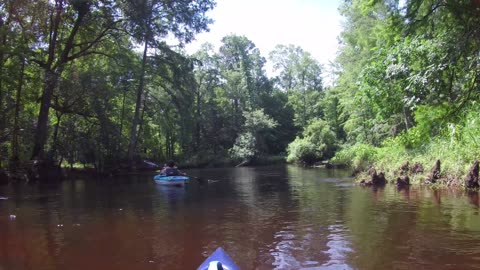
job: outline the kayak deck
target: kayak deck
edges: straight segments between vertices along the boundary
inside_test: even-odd
[[[219,269],[230,270],[240,270],[240,269],[225,251],[220,247],[219,247],[196,269],[199,270],[215,270]]]

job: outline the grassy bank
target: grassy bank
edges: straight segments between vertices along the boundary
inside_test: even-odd
[[[364,178],[370,166],[374,166],[378,172],[384,172],[388,182],[394,183],[400,175],[400,168],[408,161],[411,167],[417,162],[423,165],[424,171],[417,174],[409,173],[411,184],[419,184],[424,183],[427,176],[437,160],[441,161],[441,173],[436,185],[445,186],[463,186],[465,178],[470,168],[475,161],[480,159],[480,122],[477,115],[467,115],[460,124],[445,124],[433,138],[425,131],[417,127],[411,129],[394,138],[386,139],[379,148],[366,144],[358,144],[344,148],[336,154],[332,161],[336,163],[344,163],[349,165],[356,174],[359,181]]]

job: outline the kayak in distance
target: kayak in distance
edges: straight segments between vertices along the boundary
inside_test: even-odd
[[[234,262],[226,252],[220,247],[219,247],[196,269],[199,270],[240,270],[240,269]]]
[[[160,174],[155,176],[154,177],[154,181],[158,184],[162,185],[175,186],[182,186],[189,182],[189,177],[187,176],[175,175],[177,176],[168,176]]]

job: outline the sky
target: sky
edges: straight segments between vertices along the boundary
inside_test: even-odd
[[[199,49],[201,44],[209,42],[215,45],[217,49],[221,44],[221,39],[225,36],[230,34],[243,35],[253,42],[260,51],[262,55],[268,59],[268,54],[279,44],[286,45],[293,44],[308,52],[316,59],[327,68],[329,62],[334,60],[338,46],[338,36],[341,30],[341,17],[338,10],[341,0],[217,0],[217,6],[211,11],[207,15],[215,21],[210,26],[210,32],[196,34],[196,41],[186,46],[187,53],[192,53]],[[272,74],[271,66],[267,63],[266,74]]]

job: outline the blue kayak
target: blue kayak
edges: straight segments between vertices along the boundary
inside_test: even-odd
[[[154,179],[157,184],[166,185],[174,185],[178,186],[179,185],[183,185],[187,183],[189,179],[189,177],[187,176],[168,176],[160,174],[155,176],[154,175]]]
[[[221,247],[219,247],[196,269],[199,270],[240,270],[240,269],[229,256]]]

